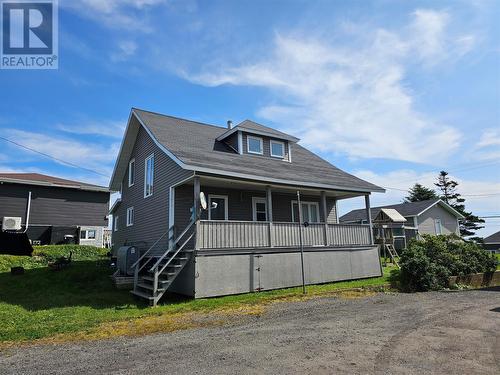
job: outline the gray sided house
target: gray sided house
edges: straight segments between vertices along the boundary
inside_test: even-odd
[[[500,253],[500,231],[489,236],[484,238],[483,246],[485,249],[494,253]]]
[[[377,248],[373,242],[369,223],[348,225],[338,223],[337,200],[364,196],[368,212],[370,193],[384,190],[335,167],[298,144],[298,138],[248,120],[235,126],[219,127],[136,109],[132,109],[110,185],[110,190],[121,191],[121,197],[113,206],[110,212],[113,216],[112,246],[115,252],[123,246],[134,246],[142,256],[135,264],[135,294],[156,303],[166,290],[198,298],[295,286],[301,284],[300,236],[305,247],[305,277],[308,284],[377,276],[381,274]],[[309,226],[299,226],[298,192],[300,192],[301,208],[301,222],[307,222]],[[200,209],[200,191],[206,196],[207,209]]]
[[[35,173],[0,173],[0,220],[2,220],[2,230],[18,232],[26,230],[28,237],[34,245],[60,244],[71,241],[84,245],[103,246],[103,233],[108,224],[107,218],[109,207],[110,194],[108,188]],[[9,228],[7,224],[17,222],[17,227]]]
[[[394,244],[397,250],[404,248],[409,240],[422,234],[429,234],[434,235],[455,233],[460,236],[459,221],[463,216],[449,205],[440,199],[429,200],[416,202],[407,202],[399,204],[376,207],[371,208],[372,221],[379,215],[380,211],[384,209],[396,210],[406,221],[399,226],[392,228],[390,235],[394,240]],[[359,223],[367,223],[367,216],[365,210],[361,209],[351,211],[340,217],[340,222],[352,224]],[[374,235],[377,240],[378,233],[376,229]]]

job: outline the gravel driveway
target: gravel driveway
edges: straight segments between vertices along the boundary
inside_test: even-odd
[[[414,294],[383,294],[357,299],[328,298],[272,305],[262,317],[243,317],[236,322],[221,327],[201,328],[143,337],[57,346],[42,346],[11,350],[0,354],[0,374],[75,374],[84,373],[101,374],[105,373],[128,374],[156,373],[179,374],[325,374],[342,373],[367,374],[500,374],[500,287],[487,290]]]

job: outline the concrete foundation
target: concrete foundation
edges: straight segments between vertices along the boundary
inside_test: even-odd
[[[283,288],[298,286],[302,284],[300,257],[300,250],[286,251],[261,252],[257,251],[232,253],[231,252],[210,254],[209,250],[196,255],[194,267],[194,298],[201,298]],[[381,268],[379,259],[378,248],[374,246],[357,248],[307,249],[304,254],[305,276],[306,284],[316,284],[337,281],[381,276]]]

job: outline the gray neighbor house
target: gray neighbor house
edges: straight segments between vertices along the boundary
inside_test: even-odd
[[[135,270],[134,293],[155,304],[167,290],[196,298],[225,295],[301,285],[300,237],[304,246],[306,284],[379,276],[381,272],[378,249],[373,240],[370,220],[365,224],[339,224],[337,212],[337,200],[365,196],[366,212],[370,211],[370,192],[385,192],[381,188],[342,171],[298,144],[298,138],[248,120],[233,127],[230,121],[225,128],[132,108],[109,188],[122,193],[111,209],[113,219],[112,245],[115,252],[123,247],[132,246],[141,256],[132,266]],[[207,205],[200,201],[200,195],[204,195]]]
[[[0,216],[2,227],[2,232],[25,232],[33,245],[61,244],[70,241],[81,244],[102,247],[104,231],[108,225],[108,215],[110,195],[108,188],[91,184],[35,173],[0,173]]]
[[[500,231],[497,232],[489,236],[484,238],[483,245],[484,249],[494,253],[500,253]]]
[[[404,248],[409,240],[422,234],[429,234],[434,235],[455,233],[460,236],[459,224],[459,220],[464,217],[452,207],[445,202],[439,199],[435,199],[416,202],[406,202],[398,204],[375,207],[371,209],[371,218],[377,228],[377,218],[382,210],[395,210],[406,220],[397,225],[393,225],[388,236],[394,240],[394,245],[397,250]],[[367,216],[365,210],[361,209],[351,211],[340,217],[340,223],[353,224],[367,223]],[[379,236],[375,227],[375,237]]]

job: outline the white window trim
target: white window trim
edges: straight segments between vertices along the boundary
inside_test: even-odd
[[[135,158],[129,161],[128,178],[128,187],[130,187],[134,185],[136,176],[135,169]],[[132,163],[134,166],[134,179],[135,180],[131,181],[131,169]]]
[[[211,217],[211,213],[212,199],[215,198],[220,199],[224,199],[225,201],[225,219],[223,220],[227,221],[228,219],[228,196],[226,195],[213,195],[209,194],[208,197],[208,220],[212,220]]]
[[[306,204],[315,206],[318,220],[317,222],[308,222],[311,223],[320,223],[321,221],[320,222],[319,202],[303,201],[301,201],[301,204]],[[292,222],[295,222],[295,217],[293,207],[294,204],[298,204],[298,201],[296,200],[292,200],[291,203],[292,218]]]
[[[97,230],[95,229],[87,229],[86,232],[86,239],[89,240],[96,240],[97,238]],[[89,233],[90,232],[94,232],[94,238],[90,238]]]
[[[113,228],[115,232],[118,231],[118,218],[119,218],[118,216],[114,216],[113,219],[113,227],[115,228]]]
[[[87,240],[87,236],[88,236],[87,230],[80,230],[80,238],[78,239],[83,240]],[[82,233],[85,233],[85,236],[83,237],[82,238]]]
[[[442,224],[441,219],[435,219],[434,222],[434,228],[437,236],[443,234],[442,228]],[[439,224],[439,232],[437,229]]]
[[[264,197],[252,197],[252,209],[253,221],[257,222],[257,215],[256,204],[259,203],[264,203],[265,205],[265,212],[266,218],[265,220],[267,223],[268,219],[268,214],[267,199]]]
[[[263,146],[263,138],[254,136],[247,135],[247,151],[250,155],[251,154],[263,155],[264,151]],[[259,141],[260,145],[260,152],[251,151],[249,146],[250,140],[250,139],[257,140]]]
[[[270,143],[270,153],[271,157],[273,157],[283,159],[285,158],[285,142],[273,140],[271,140]],[[273,144],[277,144],[282,145],[283,149],[283,153],[284,154],[280,155],[273,154]]]
[[[134,207],[129,207],[127,208],[126,223],[127,227],[133,226],[134,224],[134,220],[135,212]]]
[[[154,153],[153,153],[146,158],[144,164],[145,167],[144,172],[144,198],[146,198],[152,196],[154,192],[154,170],[155,168],[154,163],[155,165],[154,158]],[[152,178],[152,182],[151,186],[153,187],[152,192],[149,194],[147,194],[146,187],[147,186],[146,182],[147,176],[147,164],[149,159],[153,159]]]

